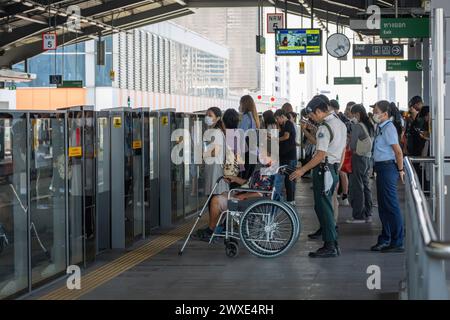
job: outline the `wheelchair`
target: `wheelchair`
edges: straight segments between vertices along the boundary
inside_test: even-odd
[[[225,252],[228,257],[232,258],[237,256],[239,252],[239,242],[241,241],[247,249],[253,254],[262,258],[272,258],[280,256],[289,250],[299,238],[301,225],[296,209],[288,203],[274,200],[276,192],[275,187],[270,191],[266,191],[258,189],[240,188],[236,188],[228,191],[228,208],[221,213],[218,222],[209,242],[210,244],[217,238],[224,238]],[[264,197],[251,198],[244,200],[238,200],[232,197],[236,192],[245,193],[260,193]],[[209,202],[212,195],[210,195],[198,217],[179,253],[181,255],[191,235]],[[277,173],[287,174],[287,166],[282,166],[277,169]],[[217,232],[220,225],[225,225],[224,232]],[[217,185],[223,177],[217,180],[213,190]]]

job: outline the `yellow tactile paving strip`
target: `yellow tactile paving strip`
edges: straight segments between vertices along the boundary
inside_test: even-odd
[[[185,238],[192,227],[193,221],[191,220],[165,234],[158,237],[146,244],[136,249],[105,265],[100,267],[81,277],[81,290],[69,290],[65,285],[39,298],[39,300],[75,300],[105,283],[113,279],[122,273],[126,271],[164,250],[180,240]],[[204,215],[196,228],[201,227],[206,220]],[[189,250],[188,246],[185,250]]]

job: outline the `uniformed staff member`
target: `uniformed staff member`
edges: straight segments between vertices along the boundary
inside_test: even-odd
[[[329,111],[327,103],[321,97],[315,97],[307,104],[306,111],[309,117],[314,121],[320,124],[316,134],[316,152],[312,159],[306,164],[290,175],[291,180],[302,177],[308,170],[313,169],[314,208],[320,223],[324,245],[315,252],[309,252],[309,257],[335,257],[339,255],[339,250],[337,242],[336,224],[333,213],[332,198],[338,179],[338,174],[343,157],[346,143],[347,131],[346,127],[340,119],[333,113]],[[332,184],[328,191],[324,193],[325,176],[326,167],[329,168],[332,178]]]

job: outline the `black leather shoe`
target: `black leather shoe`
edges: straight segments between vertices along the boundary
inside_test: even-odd
[[[314,240],[320,239],[322,235],[322,231],[320,227],[316,232],[313,233],[308,235],[308,238]]]
[[[384,253],[401,253],[405,251],[405,250],[403,246],[395,246],[392,245],[385,247],[381,249],[381,252]]]
[[[377,244],[373,246],[369,249],[372,251],[381,251],[385,248],[389,247],[389,245],[387,244]]]
[[[314,258],[328,258],[335,257],[339,256],[339,251],[335,244],[330,242],[326,242],[323,247],[319,248],[316,252],[311,252],[309,253],[309,257]]]

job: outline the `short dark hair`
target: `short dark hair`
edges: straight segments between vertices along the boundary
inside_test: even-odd
[[[330,106],[330,101],[327,96],[323,95],[324,94],[320,94],[313,97],[314,98],[318,98],[324,101],[327,106]]]
[[[339,102],[337,100],[333,99],[331,101],[330,99],[330,104],[333,109],[338,110],[340,109]]]
[[[279,117],[283,116],[287,117],[287,116],[286,112],[282,109],[279,109],[275,111],[274,116],[275,117]]]
[[[235,129],[238,127],[239,123],[239,114],[235,109],[229,108],[231,109],[227,109],[224,113],[222,119],[226,129]]]
[[[265,127],[267,128],[267,126],[272,124],[276,124],[276,123],[273,111],[271,110],[267,110],[262,114],[263,118]]]
[[[423,101],[421,97],[419,96],[415,96],[411,98],[408,104],[408,107],[412,107],[414,105],[418,103],[423,103]]]
[[[327,112],[328,110],[328,106],[326,102],[320,97],[319,96],[315,96],[307,105],[306,108],[306,112],[307,114],[316,112],[317,109],[321,110],[323,112]]]
[[[349,101],[346,106],[347,108],[352,106],[356,104],[354,101]]]

